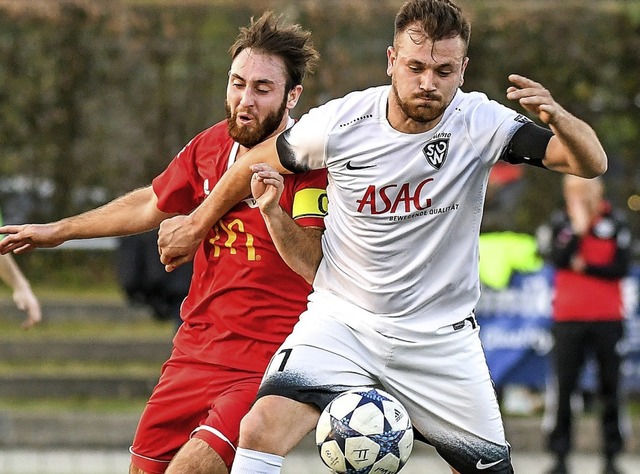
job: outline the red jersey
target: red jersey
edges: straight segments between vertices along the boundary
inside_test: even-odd
[[[191,286],[181,308],[182,323],[174,339],[174,345],[184,353],[198,360],[241,369],[263,371],[273,353],[289,333],[305,308],[311,286],[283,261],[273,243],[258,207],[252,197],[248,197],[233,208],[210,229],[194,258]],[[187,214],[199,205],[235,160],[239,145],[228,135],[226,120],[198,134],[172,161],[164,172],[153,180],[153,189],[158,198],[158,208],[164,212]],[[323,227],[323,217],[326,212],[326,171],[320,170],[304,174],[286,175],[280,205],[299,225]]]

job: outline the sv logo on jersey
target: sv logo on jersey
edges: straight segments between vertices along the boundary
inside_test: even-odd
[[[444,163],[448,154],[449,142],[449,138],[442,138],[429,142],[422,150],[428,163],[437,170],[440,170]]]

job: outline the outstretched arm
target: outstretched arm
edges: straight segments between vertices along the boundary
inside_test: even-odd
[[[607,168],[607,156],[593,129],[586,123],[571,114],[555,101],[548,90],[538,83],[523,76],[512,74],[508,80],[515,85],[507,88],[507,98],[511,100],[517,100],[524,109],[537,115],[541,121],[549,126],[554,134],[547,146],[543,164],[549,169],[588,178],[592,178],[603,174]]]
[[[236,204],[249,195],[251,190],[250,183],[253,172],[249,166],[259,163],[265,163],[278,172],[290,173],[281,165],[276,148],[276,136],[256,146],[234,163],[214,187],[203,203],[199,206],[188,216],[177,216],[163,222],[160,226],[158,242],[161,262],[165,265],[166,271],[171,271],[180,265],[193,259],[194,254],[210,228],[227,212]]]
[[[26,312],[26,318],[21,326],[25,329],[28,329],[40,322],[42,318],[40,305],[38,300],[34,294],[28,281],[16,263],[11,255],[2,255],[0,258],[0,279],[6,283],[13,291],[13,299],[19,310]]]
[[[57,246],[68,240],[93,238],[98,237],[127,235],[146,231],[157,227],[162,220],[173,215],[162,212],[157,207],[157,199],[152,187],[148,186],[131,192],[100,207],[75,216],[69,217],[52,223],[40,224],[11,225],[0,227],[0,234],[7,234],[5,238],[0,241],[0,253],[5,254],[9,252],[22,253],[38,247],[48,248]]]

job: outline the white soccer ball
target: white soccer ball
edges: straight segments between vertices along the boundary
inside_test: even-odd
[[[321,414],[316,429],[316,441],[321,459],[333,472],[341,474],[396,474],[404,465],[410,456],[413,445],[413,433],[411,421],[405,408],[397,399],[382,390],[365,388],[345,392],[334,399]]]

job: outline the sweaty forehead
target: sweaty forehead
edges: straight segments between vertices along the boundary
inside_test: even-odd
[[[277,56],[256,52],[250,49],[245,49],[238,54],[231,64],[230,74],[241,78],[247,82],[269,82],[283,85],[286,81],[286,70],[283,60]]]

